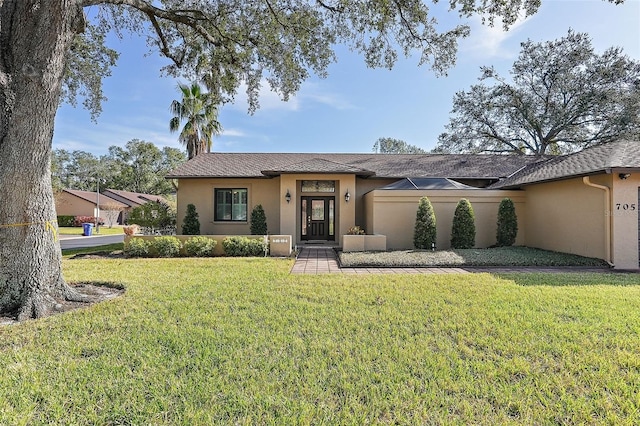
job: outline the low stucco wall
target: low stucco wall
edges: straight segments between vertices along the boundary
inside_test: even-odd
[[[386,250],[386,235],[343,235],[341,238],[341,243],[342,251],[346,252],[367,251],[382,251]]]
[[[524,245],[526,232],[523,225],[526,221],[527,214],[525,208],[526,200],[524,191],[478,190],[375,190],[364,195],[365,203],[366,221],[365,230],[369,233],[386,235],[388,249],[412,249],[416,215],[420,197],[427,196],[432,204],[436,217],[437,239],[437,249],[450,249],[451,230],[455,208],[460,199],[465,198],[470,201],[474,210],[476,230],[476,247],[488,247],[496,243],[496,231],[497,215],[500,202],[505,198],[509,198],[513,200],[518,218],[519,228],[516,245]]]

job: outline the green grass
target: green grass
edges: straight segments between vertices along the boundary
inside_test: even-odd
[[[159,425],[264,424],[637,424],[640,419],[640,356],[640,287],[637,274],[567,274],[365,275],[290,275],[292,260],[262,258],[246,259],[215,258],[211,259],[64,259],[67,280],[123,283],[128,291],[120,298],[86,309],[0,329],[0,424],[150,424]]]
[[[100,226],[98,234],[95,227],[93,229],[93,235],[118,235],[123,234],[122,226],[115,226],[112,228],[105,226]],[[76,235],[80,236],[83,235],[83,227],[59,227],[57,232],[61,235]]]
[[[412,250],[377,252],[340,252],[339,257],[342,267],[431,267],[442,266],[447,267],[470,266],[570,266],[595,267],[608,267],[607,263],[601,259],[589,258],[576,255],[525,247],[502,247],[498,248],[443,250],[433,252],[426,250]]]

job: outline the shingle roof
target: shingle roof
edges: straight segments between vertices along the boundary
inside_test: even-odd
[[[489,188],[513,188],[529,184],[589,175],[597,173],[607,172],[613,169],[620,170],[630,169],[635,170],[640,170],[640,142],[634,141],[621,140],[592,147],[579,152],[552,158],[526,167],[509,177],[494,184]]]
[[[338,163],[320,158],[312,158],[314,159],[304,161],[286,166],[279,170],[262,170],[261,174],[276,176],[281,174],[294,173],[315,173],[334,174],[351,173],[359,175],[368,176],[374,174],[371,171],[346,164]]]
[[[76,190],[66,189],[63,191],[94,204],[98,204],[98,198],[96,192]],[[127,205],[120,202],[104,194],[100,194],[100,205],[106,205],[107,203],[116,205],[119,207],[128,207]]]
[[[166,178],[265,177],[286,173],[353,173],[360,176],[374,176],[382,178],[435,177],[477,179],[494,179],[503,178],[528,165],[539,160],[534,156],[454,154],[343,154],[331,153],[327,154],[311,153],[210,153],[197,156],[172,171]]]
[[[149,201],[158,201],[163,203],[167,203],[167,200],[160,196],[135,192],[119,190],[110,189],[106,189],[104,192],[107,194],[111,193],[116,196],[120,197],[122,200],[126,200],[129,207],[133,207],[144,204]]]

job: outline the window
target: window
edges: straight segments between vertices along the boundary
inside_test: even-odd
[[[247,221],[247,189],[215,189],[215,221]]]
[[[320,192],[322,193],[327,192],[331,193],[335,192],[335,181],[311,180],[303,180],[301,184],[301,192]]]

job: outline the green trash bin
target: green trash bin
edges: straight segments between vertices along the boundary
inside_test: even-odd
[[[82,224],[83,228],[83,235],[86,236],[91,236],[92,234],[92,230],[94,225],[91,223],[84,223]]]

